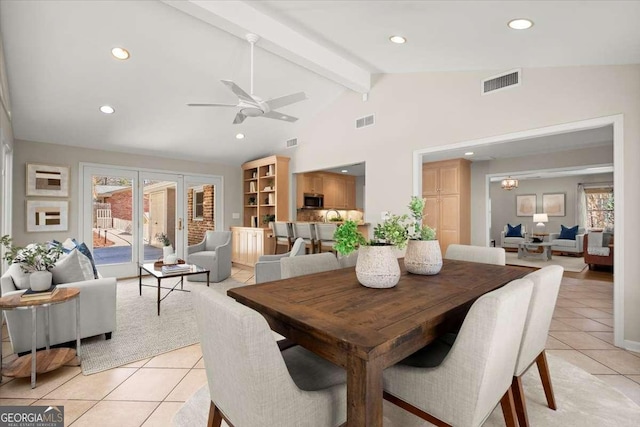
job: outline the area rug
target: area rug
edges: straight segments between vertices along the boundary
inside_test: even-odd
[[[161,354],[200,342],[190,293],[174,291],[161,302],[161,315],[157,316],[157,288],[143,287],[141,297],[138,288],[138,280],[118,281],[117,298],[117,330],[113,332],[112,340],[105,340],[103,336],[94,337],[83,340],[81,344],[82,372],[86,375],[96,373]],[[245,284],[230,278],[222,282],[211,284],[212,289],[222,292],[234,287],[242,286]],[[184,289],[190,290],[198,286],[206,286],[206,283],[185,281]],[[170,279],[164,279],[161,286],[174,285]],[[145,279],[143,283],[156,284],[155,279]],[[163,289],[162,296],[168,291]]]
[[[547,407],[538,372],[534,366],[523,377],[529,419],[531,426],[592,427],[637,427],[640,419],[640,407],[613,387],[583,370],[557,357],[547,355],[558,409],[554,411]],[[172,425],[176,427],[185,427],[206,425],[209,407],[209,395],[208,388],[206,384],[190,398],[174,416]],[[423,427],[432,425],[384,401],[384,427]],[[504,419],[499,405],[483,425],[485,427],[504,427]],[[223,420],[222,426],[228,426]]]
[[[587,266],[584,261],[584,257],[574,257],[557,255],[553,255],[551,261],[546,261],[533,258],[519,259],[518,260],[517,253],[511,252],[506,252],[506,265],[513,265],[540,268],[551,265],[559,265],[563,267],[565,271],[574,272],[582,272]]]

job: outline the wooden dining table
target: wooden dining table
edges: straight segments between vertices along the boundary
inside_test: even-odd
[[[470,307],[477,298],[529,273],[531,269],[520,267],[495,265],[449,260],[445,260],[440,274],[430,276],[416,275],[406,272],[401,259],[401,279],[395,287],[387,289],[372,289],[360,285],[353,267],[237,288],[228,291],[229,296],[262,314],[273,330],[322,357],[347,370],[347,426],[382,427],[383,413],[383,370],[400,361],[448,331],[459,326]]]

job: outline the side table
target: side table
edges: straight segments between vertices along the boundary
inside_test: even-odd
[[[3,310],[32,310],[32,349],[30,354],[19,357],[5,368],[6,372],[2,373],[2,367],[0,362],[0,379],[4,375],[8,377],[24,377],[31,376],[31,389],[36,387],[36,373],[43,373],[51,371],[60,367],[72,360],[77,356],[80,361],[80,290],[76,288],[59,288],[57,292],[50,298],[39,300],[21,300],[21,294],[16,294],[0,298],[0,319]],[[66,302],[75,299],[76,304],[76,350],[68,348],[49,349],[50,306]],[[46,349],[40,351],[36,350],[37,340],[37,308],[45,308],[45,327]],[[2,352],[0,347],[0,361],[2,360]],[[2,335],[0,331],[0,340]]]

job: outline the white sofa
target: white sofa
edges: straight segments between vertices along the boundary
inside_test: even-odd
[[[57,285],[61,288],[71,287],[80,289],[80,337],[84,338],[99,335],[104,333],[107,339],[111,338],[112,332],[116,330],[116,291],[117,287],[115,278],[100,278],[96,279]],[[51,346],[76,340],[75,320],[76,304],[75,299],[64,303],[51,306],[50,342]],[[32,337],[31,310],[13,310],[4,312],[6,319],[9,336],[15,353],[29,352],[32,347]],[[15,287],[11,274],[5,273],[0,279],[1,296],[6,296],[26,292]],[[37,348],[45,347],[44,315],[46,311],[39,307],[37,314]]]
[[[505,237],[507,232],[507,225],[505,225],[503,230],[501,233],[501,248],[513,248],[517,249],[519,244],[525,242],[526,226],[522,223],[521,230],[521,237]]]
[[[574,254],[578,255],[582,255],[584,250],[583,247],[583,243],[585,232],[585,228],[579,227],[575,240],[563,239],[559,239],[560,233],[549,233],[549,241],[552,245],[551,247],[552,251],[556,251],[561,252]]]

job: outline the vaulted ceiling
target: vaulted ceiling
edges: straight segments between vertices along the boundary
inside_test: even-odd
[[[0,24],[6,56],[14,134],[19,139],[236,164],[284,149],[284,143],[347,90],[368,92],[374,74],[461,70],[508,70],[513,68],[640,63],[640,2],[594,1],[590,2],[556,1],[256,1],[24,1],[4,0],[0,2]],[[232,108],[187,108],[189,102],[236,103],[237,99],[219,80],[232,80],[249,91],[249,46],[244,37],[249,31],[262,36],[255,49],[255,93],[264,100],[300,91],[306,92],[308,100],[281,108],[282,113],[299,117],[296,123],[252,117],[239,125],[231,124],[237,111]],[[530,31],[511,31],[505,23],[521,16],[535,21]],[[117,45],[128,49],[132,57],[126,61],[115,60],[109,52]],[[396,33],[409,39],[405,45],[394,45],[387,39]],[[115,114],[105,115],[97,109],[107,103],[115,108]],[[238,132],[247,135],[242,141],[234,138]]]

